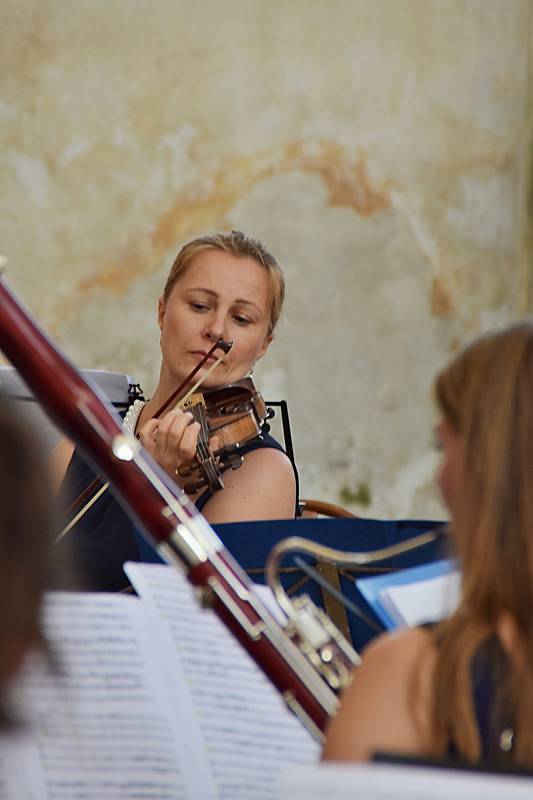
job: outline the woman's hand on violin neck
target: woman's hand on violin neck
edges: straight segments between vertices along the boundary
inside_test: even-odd
[[[194,422],[191,413],[176,409],[169,412],[160,418],[150,420],[143,425],[138,432],[141,443],[155,459],[162,468],[176,481],[178,471],[189,466],[195,458],[200,428],[199,422]]]

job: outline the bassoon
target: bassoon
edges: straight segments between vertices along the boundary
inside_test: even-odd
[[[38,325],[0,275],[0,348],[18,371],[50,418],[80,449],[95,469],[109,480],[119,501],[143,534],[165,562],[181,567],[196,589],[202,603],[212,608],[243,646],[282,695],[286,703],[318,740],[322,740],[326,721],[335,714],[339,703],[337,692],[349,682],[352,667],[359,662],[357,655],[324,614],[311,603],[305,603],[283,624],[278,623],[256,593],[252,582],[184,492],[160,467],[135,437],[124,429],[121,420],[99,389],[83,377]]]

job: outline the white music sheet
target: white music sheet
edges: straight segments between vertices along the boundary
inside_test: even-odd
[[[0,800],[41,800],[42,796],[37,793],[38,787],[33,786],[30,778],[31,766],[32,746],[27,736],[22,731],[0,734]]]
[[[284,777],[280,800],[529,800],[533,795],[533,778],[527,778],[413,766],[395,766],[383,764],[339,764],[328,763],[313,767],[289,768]]]
[[[125,569],[135,589],[143,599],[155,621],[163,621],[168,641],[178,655],[202,736],[219,800],[273,800],[278,798],[280,772],[287,764],[314,763],[319,757],[319,747],[300,723],[287,709],[278,693],[265,677],[255,663],[212,612],[200,608],[187,581],[176,569],[163,565],[127,564]],[[174,685],[177,706],[184,701],[182,682],[177,680]]]
[[[411,627],[428,622],[435,622],[451,615],[459,603],[461,590],[461,574],[456,571],[448,574],[406,584],[393,585],[381,591],[380,596],[384,608],[395,621],[398,627]]]
[[[65,674],[53,674],[35,659],[27,665],[16,692],[20,709],[32,723],[32,738],[26,749],[27,775],[36,799],[71,800],[78,797],[88,800],[119,800],[123,798],[185,800],[195,797],[193,777],[187,771],[186,755],[180,744],[179,718],[170,709],[156,650],[141,602],[132,596],[55,593],[47,597],[45,608],[45,630]]]

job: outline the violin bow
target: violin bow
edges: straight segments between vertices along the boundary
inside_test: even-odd
[[[154,415],[154,419],[159,418],[170,405],[174,404],[174,408],[185,402],[202,384],[230,350],[234,341],[227,341],[219,338],[185,379],[158,409]],[[109,488],[110,483],[106,482],[95,492],[80,510],[70,520],[63,528],[56,538],[54,544],[58,543],[66,535]],[[66,509],[65,516],[69,516],[79,505],[85,501],[98,486],[101,479],[96,476],[88,485],[74,500]],[[199,371],[219,348],[222,352],[204,374],[184,395],[180,396],[182,391],[188,386]]]
[[[154,415],[153,418],[159,418],[164,411],[173,403],[175,407],[184,402],[192,395],[207,378],[220,362],[224,356],[228,353],[233,345],[233,341],[227,341],[220,338],[216,342],[187,377],[161,406]],[[186,386],[188,386],[197,373],[207,361],[214,354],[217,349],[221,349],[223,352],[208,369],[204,376],[200,379],[180,398],[180,394]]]

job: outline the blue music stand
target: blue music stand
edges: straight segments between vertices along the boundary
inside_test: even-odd
[[[355,518],[335,519],[318,519],[267,521],[222,524],[213,526],[228,549],[255,582],[265,583],[264,569],[267,556],[272,548],[279,540],[292,536],[300,536],[342,551],[370,551],[396,544],[442,526],[442,522],[419,520],[385,521]],[[384,629],[381,622],[355,585],[355,579],[428,563],[448,556],[442,538],[404,554],[392,557],[375,565],[360,568],[338,570],[340,589],[360,610],[363,616],[346,615],[349,633],[356,649],[360,649],[380,631]],[[310,595],[315,603],[324,608],[324,597],[321,588],[307,579],[306,574],[287,559],[289,563],[283,564],[282,581],[286,590],[299,585],[298,591],[302,591]],[[140,535],[136,533],[142,562],[160,561],[159,557]]]

